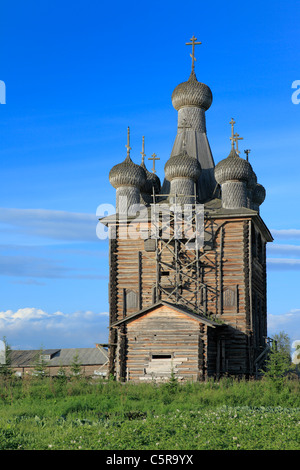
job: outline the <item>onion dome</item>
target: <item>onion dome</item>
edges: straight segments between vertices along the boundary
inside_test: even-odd
[[[266,195],[266,191],[264,187],[261,184],[257,183],[253,191],[252,197],[252,201],[254,204],[259,206],[260,205],[264,202]]]
[[[227,181],[243,181],[247,183],[253,178],[253,170],[251,164],[246,160],[238,156],[234,148],[232,148],[229,156],[218,163],[215,168],[215,176],[217,183],[221,184]]]
[[[209,87],[203,83],[199,82],[196,77],[195,72],[192,70],[191,74],[188,80],[179,84],[174,90],[172,96],[172,103],[174,107],[177,111],[183,107],[198,107],[203,109],[206,111],[211,106],[213,97],[212,98],[212,93]]]
[[[195,183],[200,176],[201,172],[201,168],[199,163],[197,159],[189,156],[185,151],[184,153],[171,157],[167,162],[164,168],[165,176],[168,181],[171,181],[176,178],[187,178],[192,179]]]
[[[156,174],[149,171],[147,169],[144,162],[143,160],[140,166],[144,170],[146,177],[146,178],[145,182],[141,188],[141,192],[144,193],[153,195],[153,187],[156,194],[160,193],[161,187],[161,183],[159,178]]]
[[[257,177],[253,169],[249,180],[247,186],[249,190],[254,190],[257,184]]]
[[[140,188],[145,184],[146,178],[146,174],[144,169],[140,165],[134,164],[128,154],[123,162],[114,166],[110,171],[109,176],[109,180],[112,186],[117,189],[117,188],[125,186],[131,186],[135,187]]]

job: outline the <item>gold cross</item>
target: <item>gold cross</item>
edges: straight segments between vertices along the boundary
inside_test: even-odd
[[[153,165],[152,172],[155,173],[156,173],[155,166],[155,162],[156,160],[160,160],[160,158],[154,158],[157,156],[154,152],[152,155],[152,158],[148,158],[148,160],[152,160],[153,161]]]
[[[144,158],[146,155],[144,152],[145,148],[144,146],[145,140],[143,139],[145,139],[143,135],[142,140],[142,152],[140,152],[142,156],[142,164],[144,164]]]
[[[194,55],[195,45],[199,45],[203,43],[201,42],[196,42],[197,40],[198,39],[194,37],[194,34],[193,37],[189,40],[193,41],[189,43],[186,43],[186,45],[192,45],[192,54],[190,54],[190,56],[192,59],[192,73],[194,70],[194,63],[196,60],[195,56]]]
[[[240,135],[237,133],[235,133],[234,136],[234,140],[236,144],[236,153],[239,155],[240,152],[238,148],[238,140],[243,140],[243,138],[238,136]]]
[[[127,157],[130,157],[130,149],[131,151],[130,142],[130,129],[128,126],[127,135],[127,145],[124,146],[127,148]]]
[[[234,148],[234,140],[235,142],[234,133],[234,124],[236,123],[233,118],[232,118],[230,122],[228,123],[231,124],[231,137],[230,137],[232,148]]]

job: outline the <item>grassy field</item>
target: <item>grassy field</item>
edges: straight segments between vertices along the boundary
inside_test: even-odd
[[[81,378],[61,383],[57,380],[48,378],[40,379],[29,377],[23,380],[2,380],[0,387],[0,450],[16,449],[53,450],[105,450],[198,450],[300,450],[300,393],[299,380],[290,380],[279,389],[267,381],[238,381],[227,378],[217,382],[180,384],[173,380],[162,385],[152,384],[122,384],[111,381],[94,383]]]

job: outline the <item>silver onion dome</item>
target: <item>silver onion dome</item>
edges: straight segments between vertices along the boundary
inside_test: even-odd
[[[191,74],[188,80],[179,84],[174,90],[172,96],[172,102],[173,106],[177,111],[183,107],[198,107],[204,109],[205,111],[208,110],[212,103],[213,98],[212,93],[209,87],[203,83],[199,82],[196,77],[195,72],[192,70]]]
[[[254,190],[257,184],[257,177],[253,169],[252,168],[252,172],[247,185],[249,190]]]
[[[171,181],[176,178],[187,178],[192,179],[195,183],[200,176],[201,172],[201,168],[199,163],[197,159],[189,156],[185,151],[184,153],[171,157],[166,163],[164,168],[165,176],[168,181]]]
[[[218,163],[215,168],[215,176],[217,183],[221,184],[227,181],[243,181],[249,183],[253,177],[253,170],[251,164],[243,158],[239,157],[234,148],[232,148],[229,156]]]
[[[141,166],[134,163],[128,154],[123,162],[114,166],[110,171],[109,176],[109,180],[112,186],[116,189],[123,186],[131,186],[139,188],[142,188],[146,181],[146,175],[145,171]]]
[[[266,196],[266,191],[264,187],[261,184],[257,183],[253,191],[252,198],[253,203],[257,205],[261,205],[264,201]]]

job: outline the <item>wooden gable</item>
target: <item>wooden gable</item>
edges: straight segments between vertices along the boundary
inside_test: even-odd
[[[126,380],[140,381],[164,380],[170,377],[173,371],[179,380],[191,379],[198,380],[204,373],[206,366],[209,334],[208,330],[215,329],[218,325],[195,314],[166,303],[162,303],[139,314],[133,315],[122,322],[118,322],[120,328],[126,324]],[[119,349],[119,357],[120,363],[125,359],[121,356],[125,350]]]

